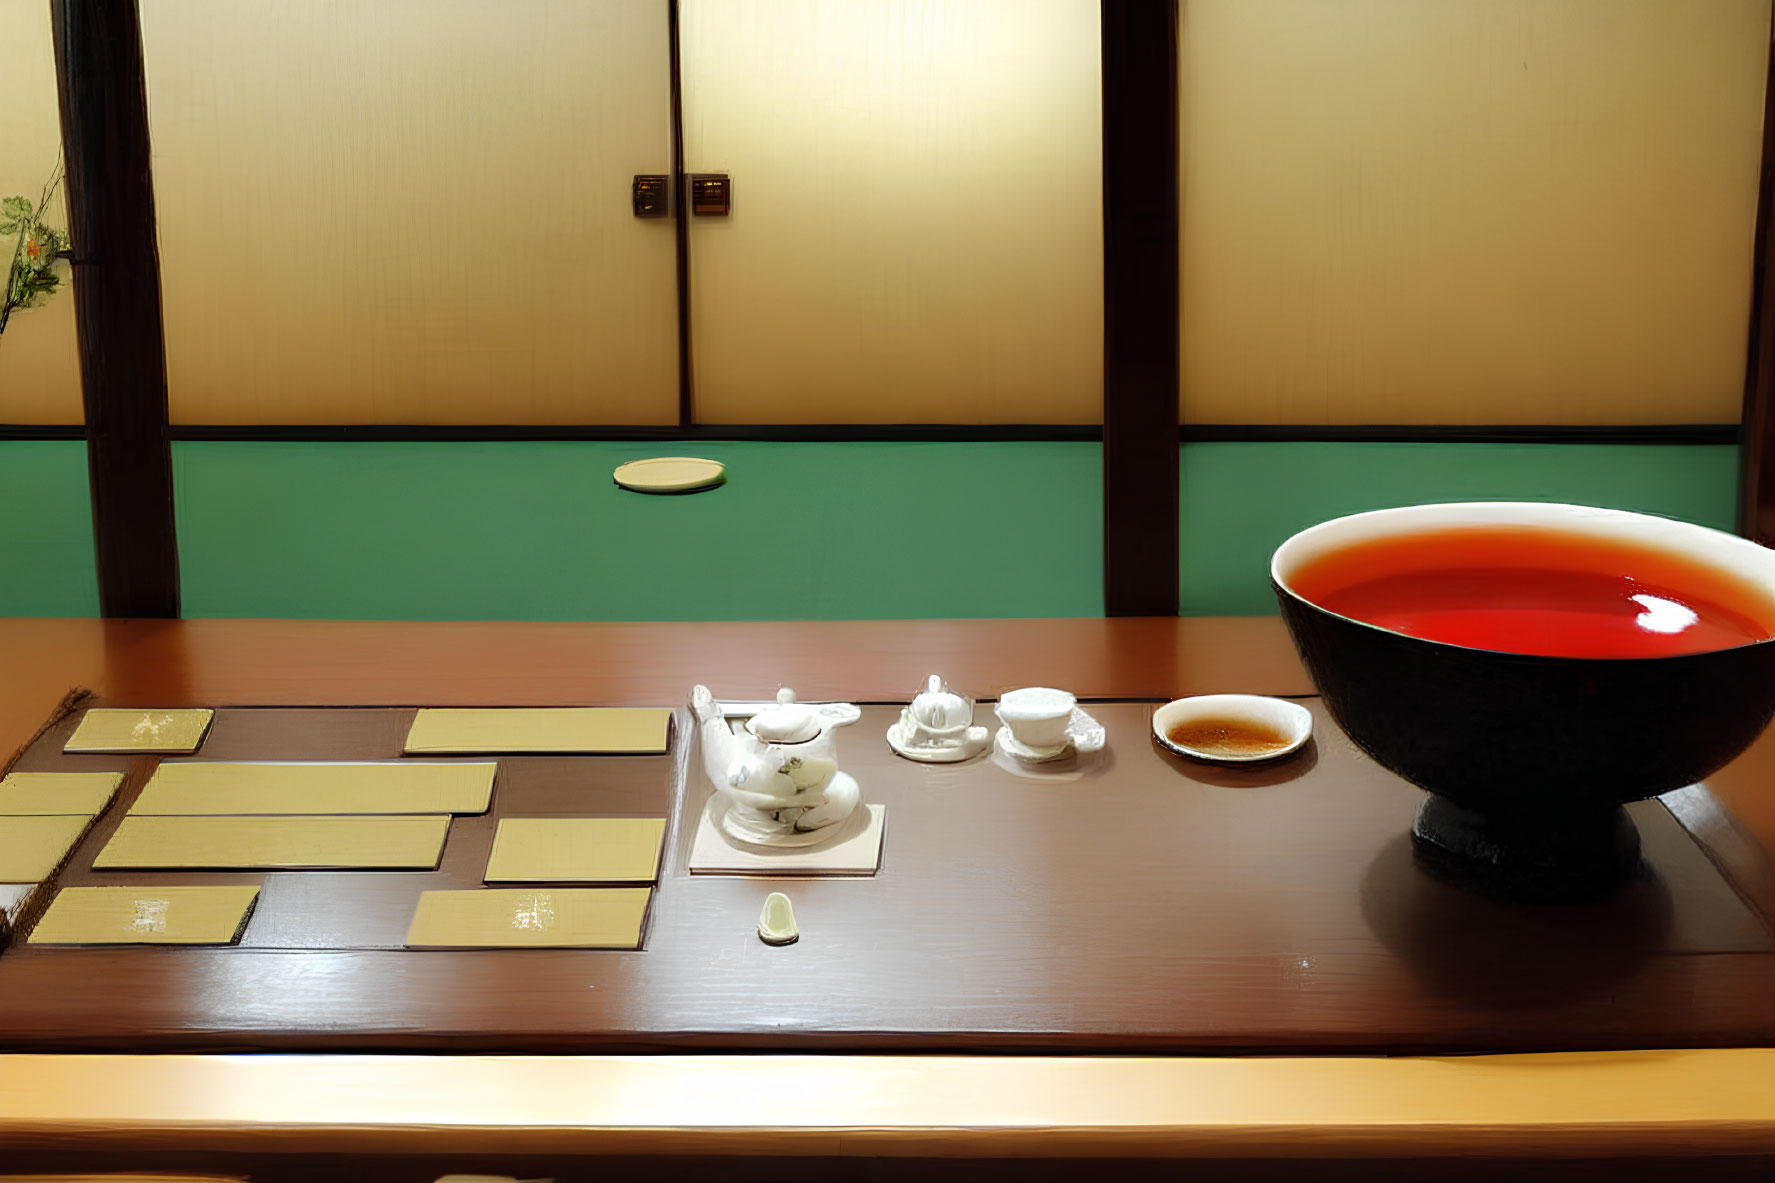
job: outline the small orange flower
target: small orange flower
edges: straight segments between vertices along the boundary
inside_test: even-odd
[[[35,260],[40,259],[42,252],[42,245],[34,239],[26,243],[25,252],[30,259]]]

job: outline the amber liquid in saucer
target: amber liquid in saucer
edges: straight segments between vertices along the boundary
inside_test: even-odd
[[[1208,756],[1228,758],[1247,758],[1273,754],[1287,747],[1291,741],[1290,737],[1274,726],[1232,717],[1208,717],[1179,724],[1167,731],[1167,739],[1174,744]]]

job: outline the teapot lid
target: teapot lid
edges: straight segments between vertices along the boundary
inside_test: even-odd
[[[796,702],[793,690],[785,688],[778,691],[777,698],[778,705],[760,712],[747,723],[747,730],[760,740],[777,743],[801,743],[815,738],[824,730],[825,719],[822,714],[810,706]]]

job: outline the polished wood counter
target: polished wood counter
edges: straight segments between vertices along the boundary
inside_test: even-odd
[[[694,1164],[709,1155],[745,1160],[748,1172],[795,1178],[789,1159],[822,1171],[891,1159],[929,1174],[943,1158],[967,1158],[988,1178],[987,1163],[1037,1156],[1205,1160],[1246,1175],[1290,1172],[1304,1157],[1437,1162],[1439,1175],[1462,1155],[1600,1161],[1633,1154],[1703,1156],[1716,1173],[1762,1166],[1775,1151],[1774,992],[1721,1019],[1720,997],[1688,980],[1663,1005],[1715,1023],[1693,1051],[1656,1050],[1622,1037],[1610,1053],[1442,1058],[1285,1057],[1253,1059],[942,1056],[183,1056],[11,1055],[0,1058],[0,1146],[22,1170],[87,1160],[116,1169],[250,1166],[256,1179],[334,1154],[377,1154],[382,1179],[446,1153],[489,1169],[505,1161],[559,1171],[564,1155],[666,1155]],[[1154,698],[1221,690],[1311,693],[1275,620],[1171,620],[658,625],[349,624],[278,622],[0,622],[8,675],[0,685],[0,741],[20,748],[74,685],[130,705],[395,706],[677,702],[696,680],[737,698],[792,684],[806,697],[903,702],[933,670],[984,698],[1021,683],[1062,684],[1089,698]],[[1704,956],[1767,963],[1768,854],[1775,816],[1766,787],[1775,756],[1767,739],[1712,784],[1666,803],[1743,897],[1719,902],[1757,919]],[[1516,1030],[1504,1015],[1496,1046],[1551,1046],[1546,1013]],[[1614,1002],[1606,990],[1569,1008],[1574,1023],[1595,1022]],[[1296,982],[1301,1014],[1315,1005],[1310,972]],[[251,1001],[220,996],[237,986],[217,979],[213,1002],[225,1008]]]

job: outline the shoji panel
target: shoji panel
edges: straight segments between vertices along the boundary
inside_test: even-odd
[[[58,96],[47,0],[0,0],[0,198],[24,197],[35,207],[58,167],[61,151]],[[62,286],[34,307],[15,310],[0,337],[0,424],[76,424],[83,420],[73,294],[66,263],[59,265]],[[58,187],[45,212],[45,220],[56,229],[67,228],[64,197]],[[0,284],[21,244],[17,235],[0,235]]]
[[[1183,419],[1197,423],[1693,423],[1737,421],[1741,399],[1769,21],[1768,0],[1185,0],[1182,43]]]
[[[636,220],[628,208],[631,175],[670,170],[667,0],[142,0],[173,419],[181,423],[676,423],[676,317],[673,227],[668,219]]]
[[[691,220],[693,357],[698,420],[714,423],[1090,423],[1100,421],[1102,348],[1100,16],[1097,0],[683,0],[686,166],[733,176],[732,216]]]

